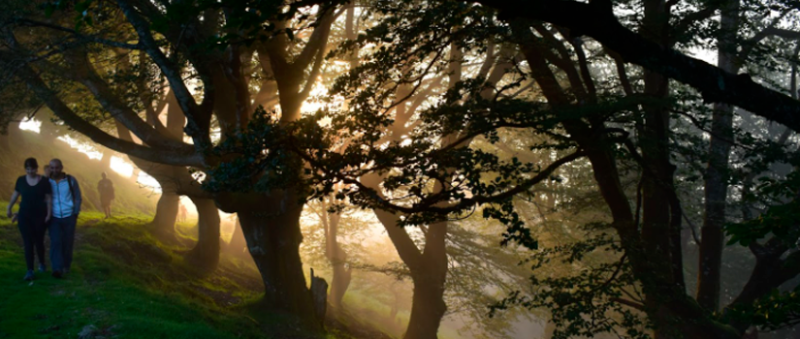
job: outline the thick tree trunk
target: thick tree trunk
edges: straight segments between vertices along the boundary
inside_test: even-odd
[[[447,265],[446,242],[447,222],[437,223],[429,226],[425,238],[425,246],[424,251],[420,251],[405,229],[397,225],[400,216],[381,210],[374,210],[376,215],[383,225],[403,261],[409,268],[414,286],[413,302],[408,327],[404,336],[405,339],[416,339],[437,338],[438,328],[447,309],[444,299],[445,284],[448,269]],[[370,175],[362,178],[362,182],[369,187],[374,187],[380,178]]]
[[[414,287],[413,302],[409,324],[404,339],[436,339],[441,320],[446,312],[447,308],[443,298],[444,290],[444,279],[442,274],[422,272],[412,276]]]
[[[175,228],[174,228],[177,217],[179,206],[180,197],[177,194],[165,191],[162,194],[157,204],[156,213],[150,226],[152,234],[158,239],[163,242],[170,243],[176,242]]]
[[[694,335],[686,332],[694,329],[678,329],[670,325],[672,321],[686,321],[669,306],[670,301],[677,297],[685,297],[685,281],[683,273],[682,246],[680,234],[681,228],[681,210],[674,189],[674,166],[670,163],[669,114],[669,104],[666,99],[669,95],[669,79],[653,71],[644,70],[645,95],[664,101],[643,105],[644,117],[643,126],[639,126],[640,138],[639,143],[644,161],[642,173],[642,215],[641,226],[642,238],[646,255],[648,276],[639,276],[643,283],[646,296],[645,305],[650,311],[650,316],[656,325],[655,332],[655,339],[673,338],[678,332],[683,331],[688,338]],[[664,46],[669,46],[667,34],[670,14],[665,0],[644,0],[643,34],[652,41]]]
[[[709,158],[705,174],[705,210],[703,224],[699,260],[697,300],[701,306],[712,312],[719,310],[723,244],[724,240],[723,226],[725,222],[725,212],[728,186],[726,177],[731,146],[733,121],[733,107],[726,104],[715,104],[712,119],[712,129],[710,139]],[[718,57],[718,66],[729,72],[736,73],[738,69],[735,64],[736,52],[736,32],[738,28],[738,16],[739,0],[729,0],[721,12],[721,34],[719,38]]]
[[[215,269],[219,263],[220,237],[220,221],[219,212],[213,200],[209,199],[196,198],[190,197],[197,209],[198,215],[198,240],[195,246],[187,255],[187,261],[204,271],[211,271]]]
[[[445,285],[448,268],[447,264],[446,243],[446,235],[448,231],[448,222],[438,222],[430,225],[425,235],[425,248],[421,256],[421,260],[414,265],[410,266],[414,288],[413,303],[408,328],[404,339],[435,339],[442,319],[447,309],[444,299]]]
[[[298,201],[296,193],[274,193],[270,196],[252,197],[253,201],[248,202],[251,207],[246,210],[239,210],[238,214],[248,248],[258,268],[265,286],[264,304],[271,309],[284,311],[294,315],[306,326],[322,329],[315,313],[311,294],[306,284],[299,252],[299,246],[302,240],[300,228],[300,217],[303,207]],[[264,207],[270,210],[265,212]],[[260,211],[257,206],[261,206]]]

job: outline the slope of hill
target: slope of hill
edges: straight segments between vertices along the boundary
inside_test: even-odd
[[[148,218],[124,216],[104,220],[99,212],[86,212],[81,214],[77,231],[74,269],[66,279],[55,279],[44,273],[37,273],[37,279],[31,283],[23,282],[24,264],[19,233],[16,226],[4,217],[0,217],[0,321],[0,338],[279,338],[315,338],[303,330],[288,317],[263,309],[258,302],[263,286],[253,265],[223,252],[218,270],[210,275],[201,276],[183,263],[182,254],[187,248],[161,245],[144,230]],[[346,333],[328,334],[326,338],[351,338]]]

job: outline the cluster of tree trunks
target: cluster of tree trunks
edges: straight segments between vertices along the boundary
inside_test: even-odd
[[[224,52],[200,54],[188,47],[215,33],[209,28],[222,19],[220,13],[207,12],[202,23],[199,19],[179,25],[168,24],[163,36],[190,62],[204,83],[202,103],[197,103],[182,76],[182,70],[164,54],[144,16],[161,11],[151,2],[119,0],[118,7],[136,33],[137,45],[118,43],[121,48],[137,49],[157,65],[170,84],[167,125],[162,127],[152,106],[145,122],[120,99],[93,67],[84,49],[63,53],[74,69],[36,68],[34,62],[22,62],[14,73],[67,125],[114,151],[128,154],[133,163],[160,182],[163,191],[152,226],[162,239],[173,239],[179,196],[188,196],[199,210],[198,241],[188,259],[212,268],[218,263],[220,223],[217,207],[238,215],[246,245],[260,271],[265,287],[265,305],[294,314],[313,327],[321,328],[319,302],[321,288],[307,289],[299,253],[301,200],[298,189],[255,194],[222,192],[212,195],[199,189],[186,167],[210,168],[221,159],[209,159],[211,119],[216,116],[224,136],[244,128],[257,105],[280,105],[281,123],[296,121],[321,69],[336,11],[324,10],[299,54],[291,56],[292,40],[283,34],[253,47],[232,43]],[[644,283],[645,303],[657,325],[656,338],[669,338],[669,319],[691,319],[677,329],[689,338],[739,338],[749,324],[719,324],[705,315],[719,307],[720,269],[726,194],[725,173],[729,155],[732,106],[738,106],[800,132],[800,102],[737,75],[741,55],[734,55],[736,37],[720,36],[719,68],[675,52],[670,32],[669,4],[663,0],[644,0],[643,34],[634,33],[617,22],[609,0],[526,2],[486,0],[476,2],[502,10],[499,17],[512,23],[518,45],[546,99],[555,107],[573,105],[573,93],[583,103],[596,102],[596,89],[590,76],[548,55],[530,30],[535,21],[546,21],[569,30],[570,39],[584,35],[594,38],[619,56],[619,60],[645,66],[644,95],[658,99],[667,98],[671,78],[695,87],[715,106],[712,129],[718,134],[711,141],[711,156],[706,173],[706,202],[701,249],[697,301],[687,296],[682,267],[681,238],[681,207],[675,193],[669,146],[669,110],[656,102],[642,105],[643,120],[638,126],[640,152],[630,149],[641,160],[641,221],[621,185],[612,141],[603,138],[604,121],[567,120],[563,126],[585,152],[594,169],[594,175],[637,277]],[[447,277],[446,222],[427,225],[424,249],[418,247],[406,231],[398,227],[399,214],[375,210],[411,275],[414,291],[411,319],[405,338],[434,338],[447,307],[444,301],[444,285]],[[82,84],[115,119],[118,137],[114,137],[77,115],[40,75],[55,69],[66,79]],[[760,252],[754,273],[768,278],[748,285],[736,302],[750,302],[786,280],[787,273],[780,266],[785,250]],[[332,240],[326,249],[334,270],[331,302],[339,307],[351,275],[344,265],[348,258],[336,242],[337,226],[332,224],[328,228]],[[720,24],[728,30],[738,28],[738,0],[726,0]],[[257,51],[264,82],[252,101],[248,78],[256,66],[249,63]],[[569,95],[554,75],[554,66],[567,73],[571,89]],[[0,60],[5,64],[20,64],[10,50],[0,50]],[[506,71],[498,64],[487,82],[492,86]],[[378,190],[383,177],[364,177],[365,184]],[[41,135],[54,140],[58,133],[47,123]],[[20,43],[12,31],[3,33],[10,47]],[[459,81],[460,66],[455,64],[449,84]],[[401,104],[395,113],[408,121],[409,114]],[[288,22],[272,22],[279,31],[287,28]],[[194,140],[192,146],[183,142],[184,131]],[[347,11],[349,26],[355,14],[351,6]],[[453,60],[458,60],[458,48],[453,48]],[[354,35],[351,25],[348,36]]]

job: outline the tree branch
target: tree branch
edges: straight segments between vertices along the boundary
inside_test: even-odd
[[[607,0],[597,0],[587,4],[568,0],[535,1],[521,3],[509,0],[477,0],[478,3],[501,10],[500,18],[511,18],[519,17],[531,20],[541,20],[569,28],[574,36],[584,35],[589,36],[618,53],[628,62],[636,64],[693,87],[700,92],[707,103],[722,102],[737,106],[767,119],[781,123],[796,131],[800,131],[800,102],[754,82],[746,75],[737,76],[705,62],[685,55],[671,48],[665,48],[651,41],[621,25],[614,15],[611,2]]]
[[[796,32],[777,28],[775,27],[783,17],[789,13],[789,11],[784,11],[781,15],[776,18],[766,27],[747,40],[742,43],[742,49],[737,56],[739,66],[743,65],[745,60],[750,56],[750,54],[758,44],[765,38],[773,36],[779,36],[789,40],[796,40],[800,39],[800,32]]]
[[[306,69],[320,49],[325,49],[330,31],[331,26],[335,18],[335,14],[331,8],[329,8],[323,13],[319,20],[306,45],[300,54],[295,59],[292,64],[293,67],[297,67],[300,69]]]
[[[70,127],[87,136],[92,140],[112,150],[141,158],[146,160],[165,164],[187,166],[200,166],[202,162],[202,156],[192,151],[188,153],[169,152],[139,145],[112,136],[86,121],[76,114],[66,105],[58,97],[44,82],[41,78],[29,65],[25,64],[20,67],[17,74],[42,101],[61,119]],[[6,59],[7,55],[0,51],[0,59]]]
[[[60,69],[62,75],[82,84],[90,91],[101,106],[109,112],[111,116],[119,121],[145,143],[152,147],[186,152],[191,151],[193,147],[182,142],[173,140],[158,132],[144,121],[129,107],[123,103],[103,79],[94,70],[85,54],[77,51],[65,54],[66,60],[71,61],[73,67],[69,69]]]
[[[207,126],[210,121],[214,97],[212,84],[205,84],[202,107],[196,103],[194,98],[184,82],[179,67],[163,53],[150,31],[150,26],[133,8],[127,0],[117,0],[118,4],[123,13],[134,28],[144,49],[166,77],[188,121],[187,132],[195,141],[195,146],[203,149],[211,146],[209,132]]]
[[[142,46],[139,44],[130,44],[101,38],[82,34],[72,29],[52,24],[29,19],[18,19],[14,20],[22,26],[29,27],[42,27],[58,31],[69,33],[79,40],[86,42],[93,42],[113,47],[134,50],[141,50]]]
[[[687,15],[681,20],[672,26],[670,40],[674,43],[677,39],[676,35],[680,34],[684,34],[689,28],[693,24],[699,21],[707,19],[711,17],[716,11],[720,9],[721,1],[715,1],[708,7],[706,7],[696,12],[691,13]]]

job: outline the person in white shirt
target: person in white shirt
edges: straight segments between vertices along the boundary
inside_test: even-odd
[[[69,272],[71,266],[76,224],[81,208],[82,199],[80,187],[75,178],[63,172],[63,163],[58,159],[52,159],[50,163],[50,182],[52,189],[52,217],[50,227],[52,276],[59,278]]]

